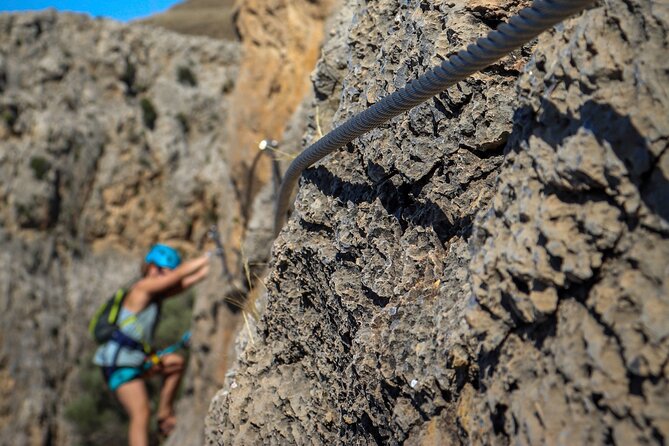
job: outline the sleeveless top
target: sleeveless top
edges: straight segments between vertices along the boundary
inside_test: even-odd
[[[138,313],[134,313],[122,306],[118,318],[117,323],[123,333],[138,341],[151,345],[152,344],[154,331],[159,317],[159,304],[155,303],[151,303],[145,309]],[[146,356],[144,352],[126,347],[121,347],[115,340],[110,340],[99,347],[96,351],[93,362],[97,365],[105,367],[139,367],[144,363]],[[123,325],[124,321],[133,316],[137,318],[133,321]],[[112,363],[116,355],[116,364]]]

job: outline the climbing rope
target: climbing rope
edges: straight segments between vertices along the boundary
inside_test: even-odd
[[[222,265],[222,274],[228,281],[232,283],[232,276],[228,268],[227,260],[224,248],[222,243],[220,239],[220,235],[217,224],[212,224],[207,234],[210,239],[214,241],[216,249],[213,253],[219,257]]]
[[[274,227],[275,235],[281,230],[288,210],[293,189],[304,170],[327,155],[394,117],[422,103],[463,79],[483,69],[573,14],[580,11],[594,0],[535,0],[531,6],[524,9],[489,34],[462,50],[422,76],[409,83],[406,87],[391,94],[330,132],[299,155],[287,169],[277,199]]]
[[[248,222],[249,216],[251,212],[254,179],[256,174],[256,169],[260,160],[263,155],[270,157],[272,168],[272,180],[274,184],[274,194],[277,194],[281,181],[281,176],[279,160],[277,159],[277,155],[282,153],[279,149],[279,142],[272,139],[263,139],[258,146],[259,150],[254,158],[248,171],[246,186],[246,195],[245,200],[242,204],[242,212],[244,221]]]

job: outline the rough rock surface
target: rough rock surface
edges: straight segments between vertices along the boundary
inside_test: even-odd
[[[669,198],[668,64],[669,8],[659,2],[609,0],[541,36],[539,41],[358,140],[304,174],[294,214],[275,244],[266,311],[258,328],[259,339],[248,345],[231,383],[213,399],[207,423],[207,444],[664,444],[669,435],[669,323]],[[516,2],[413,1],[350,2],[344,8],[313,78],[317,100],[311,109],[339,123],[484,33],[521,5]],[[314,118],[304,140],[312,140],[318,129]]]
[[[208,225],[216,220],[223,229],[232,223],[235,197],[227,168],[227,101],[224,87],[234,80],[238,58],[237,45],[200,38],[187,38],[168,32],[49,11],[36,14],[0,15],[0,278],[0,444],[77,444],[77,437],[63,416],[64,408],[78,392],[78,362],[87,360],[94,347],[85,329],[89,318],[108,292],[137,276],[141,253],[156,240],[171,242],[190,255],[201,247]],[[198,308],[212,308],[210,297],[220,297],[220,283],[213,282],[199,291]],[[205,342],[196,341],[196,348],[205,349]],[[201,373],[195,377],[207,381],[207,374]]]
[[[458,409],[469,414],[464,428],[474,441],[503,443],[505,439],[526,443],[595,444],[663,444],[669,437],[669,282],[669,144],[668,98],[669,64],[658,57],[668,47],[669,9],[650,2],[609,2],[539,44],[540,50],[519,81],[520,104],[516,126],[489,211],[478,220],[472,245],[471,281],[476,302],[467,318],[476,332],[480,371],[480,388]]]
[[[309,90],[309,74],[313,69],[319,56],[324,34],[325,21],[338,2],[337,0],[248,0],[240,3],[235,22],[241,41],[242,55],[237,83],[231,98],[231,106],[234,111],[228,122],[229,131],[236,145],[235,158],[231,160],[231,169],[240,190],[246,190],[249,183],[247,179],[252,160],[258,151],[258,143],[265,138],[280,140],[285,126]],[[256,170],[262,183],[269,181],[271,173],[267,159],[263,159]],[[257,184],[252,186],[257,193],[260,189]]]
[[[254,319],[264,306],[262,279],[266,273],[273,237],[273,202],[278,180],[272,167],[272,158],[278,164],[286,161],[285,151],[295,151],[290,133],[281,138],[283,128],[310,90],[308,77],[320,53],[326,20],[339,2],[334,0],[298,1],[274,0],[255,0],[237,3],[235,25],[240,41],[240,61],[237,78],[231,88],[228,107],[230,112],[226,123],[231,146],[227,160],[235,195],[232,224],[225,227],[223,235],[228,251],[228,266],[235,280],[217,291],[226,298],[228,305],[212,306],[205,304],[195,308],[195,329],[200,339],[208,340],[201,351],[196,351],[189,365],[189,374],[199,385],[191,389],[179,403],[181,418],[186,420],[168,440],[167,445],[200,444],[203,440],[202,422],[212,395],[224,382],[226,372],[244,346],[255,337]],[[281,139],[280,153],[259,153],[258,144],[262,139]],[[304,122],[295,123],[294,133],[303,128]],[[190,3],[192,7],[206,5],[207,1]],[[235,311],[236,315],[230,314],[229,307]],[[239,307],[243,307],[243,313],[239,315]]]

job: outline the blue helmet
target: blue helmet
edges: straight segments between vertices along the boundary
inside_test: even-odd
[[[163,244],[156,244],[149,251],[145,258],[145,263],[152,263],[159,267],[164,268],[174,269],[182,262],[179,254],[175,249]]]

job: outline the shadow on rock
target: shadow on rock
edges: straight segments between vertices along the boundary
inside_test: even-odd
[[[592,134],[602,146],[606,142],[613,152],[625,165],[631,182],[636,186],[642,199],[649,209],[665,221],[669,223],[669,206],[665,206],[669,198],[669,182],[659,167],[659,158],[653,155],[646,139],[637,129],[628,116],[619,114],[611,105],[599,103],[591,100],[584,103],[575,115],[570,113],[562,113],[550,100],[544,99],[541,103],[541,111],[532,119],[536,112],[529,106],[518,109],[513,119],[516,126],[526,127],[529,131],[521,130],[514,144],[513,140],[508,146],[520,150],[519,140],[528,142],[530,136],[538,136],[555,150],[568,138],[576,134],[580,129],[584,129]],[[538,131],[534,124],[535,120],[544,126]],[[615,186],[618,180],[614,178],[606,178]]]
[[[425,228],[431,227],[439,239],[443,243],[459,233],[466,240],[471,234],[471,223],[473,216],[469,215],[451,221],[438,205],[431,200],[419,197],[423,188],[437,172],[441,173],[443,165],[437,164],[419,181],[397,185],[390,181],[398,172],[387,173],[380,165],[369,162],[367,171],[375,178],[380,178],[374,185],[362,183],[355,183],[343,180],[322,166],[309,169],[304,172],[303,177],[306,182],[314,185],[324,195],[338,199],[345,203],[350,201],[355,204],[366,203],[371,203],[378,199],[388,213],[396,218],[404,231],[411,225]]]

